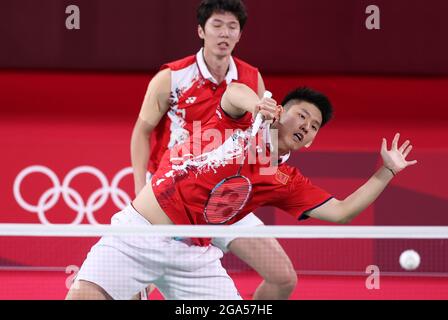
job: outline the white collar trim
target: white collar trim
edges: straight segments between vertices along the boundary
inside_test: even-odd
[[[280,159],[279,164],[283,164],[284,163],[290,158],[291,152],[288,153],[284,155],[279,157]]]
[[[216,84],[218,84],[217,80],[213,77],[208,69],[204,59],[203,53],[203,49],[202,47],[196,55],[196,60],[200,71],[203,77],[208,80]],[[236,65],[232,56],[230,56],[230,60],[229,69],[226,75],[225,80],[227,84],[227,85],[233,81],[234,80],[238,80],[238,73]]]

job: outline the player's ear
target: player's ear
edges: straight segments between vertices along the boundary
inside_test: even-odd
[[[277,114],[278,118],[276,122],[280,122],[280,119],[281,121],[285,113],[285,110],[283,106],[279,105],[277,106],[278,110],[277,108],[278,116]]]
[[[200,39],[204,39],[205,35],[205,33],[202,27],[200,26],[202,25],[198,25],[198,35]]]

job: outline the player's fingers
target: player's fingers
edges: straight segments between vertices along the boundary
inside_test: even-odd
[[[261,108],[263,110],[271,113],[276,114],[277,110],[276,106],[274,106],[262,105]]]
[[[398,143],[400,135],[400,133],[396,133],[392,142],[392,149],[398,149]]]
[[[409,139],[408,141],[407,139],[404,144],[403,142],[403,145],[399,148],[399,152],[402,153],[404,152],[410,143]]]
[[[408,167],[410,165],[414,165],[418,163],[418,161],[416,160],[412,160],[414,161],[408,161],[407,163]]]
[[[271,110],[269,111],[274,111],[274,113],[277,109],[277,105],[275,104],[268,104],[267,106],[266,104],[266,109]]]
[[[387,150],[387,140],[384,138],[382,139],[381,152],[386,152]]]
[[[277,110],[277,104],[275,103],[271,103],[267,104],[267,106],[268,107],[273,110],[275,110],[273,111]]]
[[[411,151],[413,147],[411,144],[410,146],[405,149],[403,153],[404,158],[406,158],[409,154]]]
[[[260,109],[260,112],[263,116],[265,120],[273,120],[275,117],[275,113],[267,111],[267,110],[262,109],[261,111]]]
[[[275,100],[271,98],[263,98],[262,101],[266,104],[270,106],[276,106],[277,104],[276,100]]]

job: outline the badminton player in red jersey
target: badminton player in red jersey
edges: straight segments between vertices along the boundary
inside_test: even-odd
[[[245,207],[226,224],[234,223],[259,206],[272,205],[300,219],[310,217],[337,223],[347,223],[375,201],[395,175],[416,162],[406,160],[412,148],[408,140],[399,147],[399,133],[393,138],[391,150],[387,150],[387,141],[383,138],[380,154],[384,163],[363,185],[343,200],[338,200],[322,189],[314,185],[295,168],[287,164],[287,155],[311,144],[319,131],[331,118],[332,108],[328,99],[320,93],[308,88],[300,88],[289,93],[282,102],[284,109],[278,116],[276,102],[268,98],[259,99],[256,93],[245,85],[236,83],[228,86],[216,113],[216,118],[203,128],[203,137],[208,136],[207,130],[216,129],[213,135],[231,128],[234,133],[221,144],[200,150],[197,155],[190,152],[191,143],[187,143],[173,151],[167,151],[157,172],[137,196],[129,207],[113,216],[116,221],[126,220],[125,224],[170,224],[204,224],[204,205],[210,190],[225,177],[234,175],[240,164],[235,160],[245,151],[240,142],[250,136],[252,117],[259,109],[267,121],[279,117],[270,128],[278,131],[278,139],[272,139],[273,149],[278,151],[278,162],[261,164],[259,156],[253,164],[244,162],[241,172],[251,180],[253,191]],[[192,239],[192,243],[181,247],[170,239],[155,237],[148,241],[148,249],[136,252],[132,240],[121,237],[103,237],[92,249],[80,270],[67,298],[72,299],[95,298],[127,298],[148,283],[155,283],[167,298],[178,298],[195,299],[200,298],[239,299],[230,279],[218,262],[220,257],[210,244],[210,239]],[[261,169],[265,166],[274,167],[270,174],[265,174]],[[156,241],[167,243],[161,250]],[[262,148],[266,140],[256,139]],[[199,142],[192,138],[193,146]]]
[[[150,82],[131,138],[131,157],[134,173],[135,193],[139,193],[146,183],[146,172],[155,173],[165,151],[188,140],[192,133],[194,120],[206,124],[214,115],[218,104],[228,84],[232,82],[244,83],[261,96],[265,89],[261,75],[256,68],[231,55],[240,38],[248,15],[241,0],[203,0],[197,9],[198,35],[203,41],[203,47],[194,55],[163,65],[161,70]],[[228,237],[214,239],[213,244],[225,252],[230,251],[256,270],[265,279],[254,293],[254,299],[287,299],[296,285],[297,277],[291,262],[276,239],[253,239]],[[237,223],[240,225],[249,226],[263,225],[263,221],[251,213]],[[265,264],[266,258],[277,261],[276,265]]]
[[[322,126],[330,120],[332,112],[331,104],[325,96],[308,88],[302,88],[291,92],[283,101],[284,111],[271,130],[278,130],[278,141],[274,141],[274,149],[278,150],[279,160],[272,174],[262,174],[264,165],[259,162],[243,165],[241,174],[249,178],[252,184],[252,195],[243,209],[227,223],[232,224],[260,206],[275,206],[296,217],[303,219],[309,216],[324,220],[341,223],[348,222],[374,201],[383,190],[392,177],[407,166],[417,162],[404,160],[412,148],[407,141],[398,149],[398,135],[394,137],[392,150],[387,151],[385,139],[381,151],[384,164],[367,183],[343,201],[333,198],[329,193],[314,185],[295,168],[283,161],[281,157],[287,157],[289,153],[311,144]],[[153,177],[151,185],[147,185],[134,201],[134,207],[144,216],[150,220],[155,210],[148,210],[147,200],[143,200],[149,193],[149,198],[155,197],[166,218],[176,224],[206,224],[204,213],[204,205],[213,187],[223,179],[236,174],[239,165],[237,160],[242,154],[241,139],[248,139],[253,112],[262,104],[271,111],[265,112],[268,118],[272,118],[275,102],[269,98],[260,102],[258,96],[247,86],[240,84],[230,84],[214,117],[203,129],[202,138],[211,134],[204,134],[212,128],[221,132],[222,137],[228,137],[221,145],[211,150],[210,141],[202,139],[203,149],[195,155],[192,151],[196,142],[192,141],[188,149],[184,146],[166,153],[158,170]],[[233,135],[224,132],[227,128],[238,129]],[[200,238],[197,243],[206,246],[210,241]]]

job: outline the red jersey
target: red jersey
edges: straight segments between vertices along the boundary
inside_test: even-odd
[[[171,91],[169,105],[169,110],[152,133],[150,140],[150,148],[149,171],[153,174],[157,169],[163,155],[167,149],[171,149],[176,145],[187,141],[192,133],[193,125],[193,121],[200,121],[204,124],[213,117],[228,84],[234,81],[245,84],[257,93],[258,87],[258,69],[236,58],[230,57],[230,62],[229,69],[226,75],[225,81],[218,85],[216,81],[208,70],[203,57],[203,48],[198,53],[180,60],[163,65],[161,69],[169,68],[171,71]]]
[[[235,161],[243,156],[245,142],[250,136],[252,116],[249,112],[239,119],[233,119],[226,115],[222,109],[218,106],[214,117],[202,129],[201,149],[197,150],[200,136],[193,136],[189,142],[167,151],[164,155],[157,171],[151,181],[154,192],[160,206],[175,224],[207,224],[203,214],[205,203],[212,188],[223,179],[236,174],[241,162]],[[244,208],[233,218],[225,224],[231,224],[239,220],[259,207],[264,206],[273,206],[283,210],[294,217],[299,218],[306,212],[318,207],[332,198],[330,194],[311,183],[309,179],[303,176],[298,169],[287,164],[283,161],[269,174],[262,174],[264,168],[273,167],[268,162],[263,164],[257,156],[255,163],[249,164],[246,157],[240,174],[249,178],[252,184],[252,193]],[[220,132],[224,142],[213,148],[204,133],[213,128],[215,133]],[[206,245],[210,244],[210,239],[194,239],[195,244]],[[229,128],[234,129],[233,133],[229,133]],[[212,134],[216,140],[217,135]],[[225,134],[227,128],[227,138]]]

